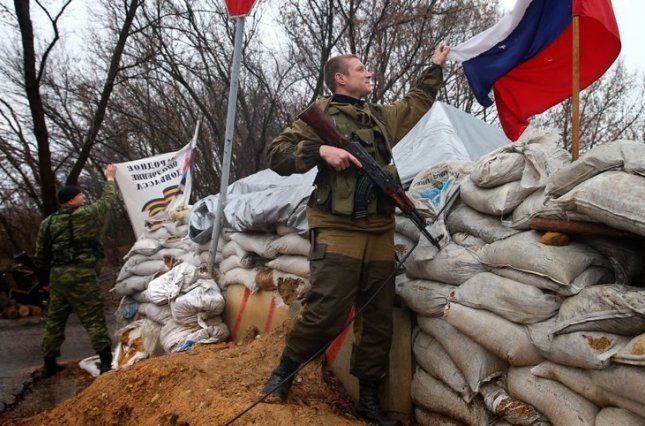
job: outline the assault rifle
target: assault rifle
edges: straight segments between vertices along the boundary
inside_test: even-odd
[[[346,150],[359,160],[362,165],[362,175],[357,184],[357,194],[355,208],[358,207],[359,213],[356,217],[363,217],[367,214],[366,197],[374,184],[397,205],[406,217],[410,219],[419,230],[437,249],[441,249],[437,240],[426,230],[426,223],[399,183],[379,166],[371,155],[364,149],[358,136],[354,132],[349,138],[341,134],[316,103],[313,103],[297,116],[311,127],[323,140],[331,143],[335,146]],[[364,193],[365,196],[357,196]]]

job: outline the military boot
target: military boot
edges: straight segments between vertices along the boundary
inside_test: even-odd
[[[357,411],[357,415],[367,420],[372,424],[376,424],[380,426],[400,426],[401,422],[397,420],[392,420],[388,419],[382,415],[378,395],[378,381],[359,380],[359,399]]]
[[[294,380],[296,371],[300,365],[300,363],[292,359],[283,353],[280,359],[280,362],[278,366],[272,373],[263,390],[265,394],[271,393],[279,398],[283,401],[287,398],[290,389]]]
[[[100,375],[112,369],[112,361],[113,359],[110,345],[99,352],[98,353],[100,360]]]
[[[41,370],[40,377],[42,379],[46,379],[51,377],[63,369],[64,367],[60,365],[56,362],[56,357],[49,356],[44,357],[44,362],[43,366]]]

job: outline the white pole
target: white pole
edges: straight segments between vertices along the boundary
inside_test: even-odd
[[[244,30],[245,16],[236,17],[234,50],[231,74],[231,81],[229,93],[225,134],[224,155],[222,159],[221,175],[220,180],[221,182],[217,208],[212,230],[211,238],[209,272],[212,276],[214,266],[216,253],[223,220],[223,212],[226,202],[232,152],[232,145],[235,128],[235,122],[237,95],[238,91],[242,47]]]

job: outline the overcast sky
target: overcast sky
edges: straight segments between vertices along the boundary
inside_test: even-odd
[[[645,17],[645,1],[641,0],[612,0],[615,15],[620,33],[622,46],[620,56],[625,62],[626,66],[633,71],[645,72],[645,50],[642,45],[645,38],[645,25],[643,21]],[[515,4],[517,0],[500,0],[500,4],[504,10],[510,10]]]

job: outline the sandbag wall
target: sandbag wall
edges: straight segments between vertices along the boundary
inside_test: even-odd
[[[417,316],[412,345],[416,363],[411,392],[417,424],[428,425],[455,421],[471,425],[505,424],[606,425],[645,425],[645,292],[643,276],[644,253],[642,239],[629,240],[600,237],[555,235],[555,240],[545,240],[544,233],[529,229],[529,219],[534,216],[598,222],[645,237],[645,165],[645,144],[621,141],[599,147],[572,164],[565,160],[566,152],[555,148],[552,135],[531,135],[512,146],[501,148],[475,163],[460,181],[461,194],[444,219],[445,233],[440,251],[422,242],[405,263],[406,273],[397,277],[397,294]]]
[[[181,210],[147,223],[145,232],[136,242],[124,258],[125,262],[117,278],[115,286],[111,291],[122,297],[120,305],[116,312],[118,342],[115,359],[118,366],[126,366],[145,358],[163,353],[185,350],[199,342],[218,342],[227,340],[230,332],[221,317],[224,308],[225,300],[217,283],[207,273],[208,252],[187,238],[186,210]]]

